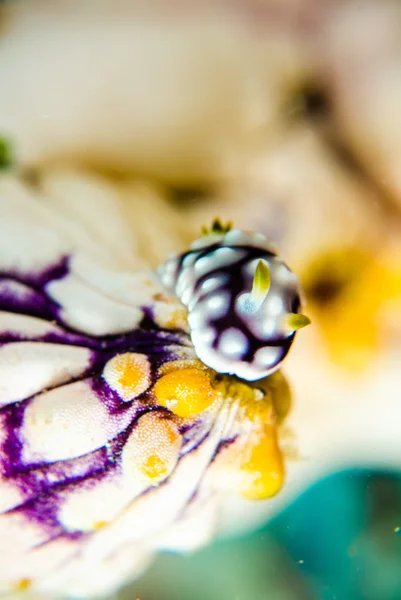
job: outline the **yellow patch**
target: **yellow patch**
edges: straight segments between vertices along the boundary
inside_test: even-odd
[[[185,323],[187,319],[187,310],[183,308],[179,308],[172,313],[171,317],[167,322],[166,326],[173,329],[176,328],[182,328]]]
[[[271,394],[275,417],[277,423],[281,425],[291,408],[291,390],[288,382],[281,371],[277,371],[261,382],[258,382],[264,390],[266,394]]]
[[[154,305],[154,318],[156,323],[163,328],[188,330],[187,315],[188,314],[186,308],[180,305],[175,297],[168,298],[164,301],[156,301]],[[174,304],[177,308],[172,308]]]
[[[282,456],[277,440],[276,427],[266,426],[254,445],[249,448],[248,455],[241,466],[242,475],[240,487],[240,492],[244,497],[254,500],[262,500],[274,496],[282,487],[284,479],[284,466]]]
[[[151,383],[151,371],[148,359],[145,354],[131,353],[118,354],[107,362],[103,372],[103,377],[111,388],[119,394],[123,400],[130,401],[147,390]]]
[[[238,418],[244,422],[252,423],[257,428],[266,423],[272,424],[276,424],[276,417],[275,408],[273,402],[273,389],[270,384],[271,376],[259,381],[244,383],[231,376],[221,376],[220,381],[215,385],[216,389],[222,397],[228,398],[235,403],[238,403]]]
[[[183,358],[172,361],[167,362],[160,367],[158,371],[158,376],[163,376],[174,371],[186,369],[194,369],[206,371],[209,369],[197,358]]]
[[[387,307],[399,307],[401,298],[401,259],[395,248],[373,255],[353,249],[345,249],[341,251],[329,253],[310,265],[305,278],[305,288],[309,307],[320,326],[331,358],[334,362],[350,371],[360,371],[369,366],[382,341],[383,316]]]
[[[285,476],[283,454],[278,442],[278,423],[283,420],[291,405],[290,389],[283,375],[278,372],[264,380],[245,384],[227,376],[223,377],[217,386],[218,392],[228,401],[232,402],[235,415],[235,420],[229,435],[236,438],[218,453],[210,467],[213,483],[218,489],[236,489],[245,499],[262,500],[275,495],[282,487]]]
[[[28,590],[31,586],[32,584],[32,580],[28,578],[23,578],[16,582],[14,586],[12,587],[17,591],[24,591]]]
[[[167,466],[165,461],[163,461],[161,457],[154,454],[145,459],[142,465],[142,472],[148,477],[153,480],[158,479],[162,479],[166,476],[167,472]]]
[[[181,448],[182,440],[178,427],[174,420],[167,418],[158,411],[152,411],[140,417],[127,442],[124,447],[122,457],[123,469],[136,474],[140,479],[145,481],[149,485],[156,485],[168,477],[176,465]]]
[[[196,416],[202,412],[212,404],[215,399],[215,393],[212,387],[209,374],[207,371],[196,368],[186,368],[170,372],[164,375],[158,380],[153,389],[153,393],[157,404],[168,408],[175,414],[183,418]]]

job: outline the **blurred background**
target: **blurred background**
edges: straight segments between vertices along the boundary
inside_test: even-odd
[[[66,219],[82,219],[86,228],[113,248],[123,268],[156,267],[171,251],[183,250],[216,215],[240,228],[258,230],[272,239],[304,283],[307,311],[314,324],[297,343],[285,369],[293,391],[293,407],[282,440],[288,461],[309,460],[306,477],[289,494],[270,521],[260,516],[235,536],[223,536],[207,548],[185,556],[162,553],[141,579],[120,593],[121,599],[162,600],[401,599],[401,459],[396,445],[401,427],[401,3],[397,0],[153,0],[149,2],[115,0],[11,0],[0,5],[0,160],[3,169],[13,169],[27,184],[63,210]],[[115,239],[97,213],[118,219],[123,235]]]
[[[299,498],[273,521],[255,533],[229,541],[217,542],[202,551],[187,556],[161,555],[144,577],[121,594],[122,599],[138,598],[145,600],[164,598],[171,600],[202,599],[237,600],[247,599],[258,600],[269,598],[276,600],[363,599],[401,599],[401,527],[393,525],[400,522],[401,506],[401,479],[390,472],[342,472],[320,481]]]

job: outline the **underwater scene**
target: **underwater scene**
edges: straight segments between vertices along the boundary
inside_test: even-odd
[[[0,9],[0,600],[401,600],[401,84],[401,3],[397,0],[190,0],[5,0]]]

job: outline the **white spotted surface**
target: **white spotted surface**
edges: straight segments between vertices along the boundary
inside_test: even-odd
[[[91,287],[86,283],[73,275],[67,275],[65,278],[51,282],[46,290],[52,300],[63,303],[62,316],[64,322],[79,331],[84,331],[92,335],[117,334],[137,326],[143,316],[142,311],[137,307],[125,305],[105,296],[99,291]],[[92,309],[96,305],[96,310]]]
[[[22,490],[15,486],[14,482],[9,482],[2,479],[0,481],[0,513],[7,511],[21,504],[24,500],[24,494]]]
[[[22,431],[25,439],[23,458],[27,463],[45,461],[50,462],[69,459],[89,453],[106,444],[108,440],[113,438],[131,422],[135,409],[128,410],[113,417],[99,397],[92,388],[90,380],[76,382],[36,396],[27,407],[25,411]]]
[[[130,501],[146,489],[146,484],[137,481],[135,474],[125,472],[119,473],[114,473],[99,481],[86,482],[65,492],[58,515],[59,520],[67,530],[72,532],[77,530],[90,532],[100,528],[115,519],[118,515]]]
[[[278,369],[292,342],[295,333],[286,326],[286,315],[298,310],[300,303],[300,287],[297,278],[277,255],[268,240],[261,234],[234,229],[223,235],[206,235],[194,243],[188,253],[171,258],[159,270],[162,282],[169,290],[173,291],[188,309],[188,319],[191,337],[197,356],[208,366],[221,373],[229,373],[248,380],[261,379]],[[265,298],[257,302],[251,294],[257,265],[262,258],[270,273],[270,287]]]
[[[23,339],[36,338],[50,334],[56,334],[61,332],[61,329],[52,323],[32,316],[16,314],[4,311],[0,311],[0,330],[10,332],[15,336],[19,336]]]
[[[89,365],[91,354],[89,350],[80,347],[40,342],[16,342],[0,347],[0,406],[25,399],[43,389],[50,388],[70,380],[81,375]]]

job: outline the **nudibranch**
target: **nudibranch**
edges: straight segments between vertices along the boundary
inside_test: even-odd
[[[40,595],[85,597],[107,595],[137,575],[159,548],[183,550],[204,544],[213,535],[230,495],[256,500],[269,498],[279,491],[284,481],[284,462],[278,434],[290,404],[287,382],[279,372],[253,384],[218,372],[199,359],[198,341],[191,342],[186,309],[175,295],[167,293],[155,272],[122,272],[99,240],[90,240],[79,223],[60,218],[55,209],[10,175],[0,178],[0,592],[27,591]],[[248,236],[245,249],[233,245],[235,263],[247,256],[252,271],[256,263],[256,277],[245,270],[239,283],[254,281],[255,293],[238,299],[238,312],[245,315],[244,331],[259,335],[247,319],[247,302],[265,302],[259,292],[267,289],[266,276],[269,267],[272,298],[282,289],[289,290],[285,303],[296,297],[295,282],[270,251],[251,245]],[[233,274],[227,253],[221,260],[228,278]],[[256,374],[254,362],[245,363],[249,370],[241,375]],[[284,326],[273,333],[284,340],[287,331]],[[204,273],[211,271],[206,259]]]
[[[194,242],[189,251],[170,258],[159,270],[163,284],[175,293],[188,310],[188,320],[192,342],[198,358],[205,364],[220,373],[228,373],[250,381],[264,378],[277,370],[290,349],[296,330],[310,323],[308,317],[299,313],[301,302],[301,293],[298,279],[263,235],[231,228],[230,224],[223,226],[217,218],[209,231],[205,228],[203,236]]]

